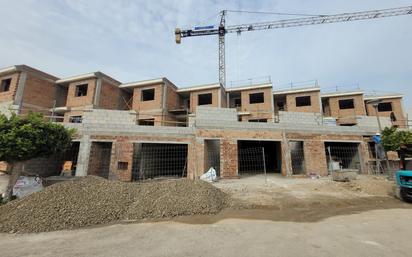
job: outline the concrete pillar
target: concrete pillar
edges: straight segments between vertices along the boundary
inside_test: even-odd
[[[307,140],[305,141],[304,142],[304,153],[306,173],[308,174],[313,173],[323,176],[327,176],[328,174],[327,163],[327,158],[325,150],[325,145],[323,141],[313,140]]]
[[[84,135],[80,141],[78,157],[76,169],[75,176],[86,176],[87,174],[89,161],[91,146],[90,136],[88,135]]]
[[[14,104],[19,106],[18,113],[19,115],[21,112],[21,110],[23,106],[23,98],[25,83],[26,85],[27,73],[25,72],[21,72],[20,74],[16,92],[15,95],[15,97]]]
[[[191,179],[195,179],[199,176],[198,173],[199,175],[198,169],[199,171],[199,166],[197,162],[198,161],[198,157],[196,144],[196,140],[193,140],[195,141],[189,144],[188,144],[187,163],[187,178]]]
[[[96,82],[95,93],[94,91],[95,96],[94,94],[94,99],[93,103],[94,107],[98,107],[99,106],[101,90],[102,80],[101,78],[98,78]]]
[[[281,143],[281,167],[281,174],[284,176],[291,176],[293,173],[291,157],[290,151],[290,147],[289,147],[285,144],[288,144],[288,140],[283,140]]]
[[[360,163],[361,173],[363,174],[367,174],[369,165],[368,164],[370,159],[369,152],[369,146],[367,142],[361,142],[358,146],[358,150]]]

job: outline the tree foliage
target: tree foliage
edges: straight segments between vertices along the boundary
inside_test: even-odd
[[[396,151],[400,149],[402,145],[403,146],[411,145],[412,143],[412,133],[408,130],[399,130],[395,127],[388,128],[387,126],[382,132],[382,144],[386,152],[387,151]]]
[[[10,117],[0,114],[0,161],[5,161],[9,163],[14,163],[40,157],[46,157],[56,153],[64,152],[71,144],[71,140],[74,133],[74,130],[67,129],[62,125],[46,121],[41,114],[30,113],[26,116],[22,117],[14,114]]]

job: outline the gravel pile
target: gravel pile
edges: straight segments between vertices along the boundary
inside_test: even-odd
[[[162,218],[184,215],[207,214],[213,214],[218,212],[226,206],[227,195],[209,183],[201,181],[181,180],[141,183],[127,183],[107,180],[99,177],[89,176],[81,179],[59,183],[46,188],[42,191],[31,195],[22,199],[13,201],[0,207],[0,232],[25,233],[51,231],[65,229],[71,229],[100,224],[105,224],[121,220],[128,220]]]

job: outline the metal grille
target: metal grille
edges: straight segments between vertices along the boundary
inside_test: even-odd
[[[246,148],[244,149],[239,149],[238,152],[238,156],[239,168],[238,166],[239,175],[255,174],[259,174],[266,173],[266,169],[265,160],[267,157],[266,155],[264,159],[264,148]]]
[[[326,152],[328,167],[329,172],[337,170],[350,170],[360,172],[361,170],[361,165],[360,156],[358,148],[358,144],[354,144],[352,145],[326,145]]]
[[[140,180],[167,177],[187,177],[187,144],[165,144],[143,143],[138,143],[134,145],[134,149],[132,171],[132,176],[133,180]]]

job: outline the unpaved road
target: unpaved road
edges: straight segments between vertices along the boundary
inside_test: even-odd
[[[410,241],[412,237],[412,204],[404,203],[392,197],[393,182],[388,181],[381,177],[367,176],[360,176],[359,180],[349,183],[335,183],[326,178],[320,179],[299,179],[270,176],[266,179],[262,176],[253,176],[236,180],[223,180],[214,184],[231,195],[233,200],[230,207],[215,215],[178,217],[167,221],[121,224],[82,229],[33,234],[0,234],[0,256],[163,256],[344,256],[411,256],[412,248]]]
[[[89,229],[32,234],[0,234],[1,257],[16,256],[37,256],[41,257],[70,256],[105,256],[109,257],[120,256],[233,256],[317,256],[411,256],[412,248],[410,241],[412,237],[412,209],[388,209],[370,211],[352,215],[337,216],[316,222],[305,223],[297,222],[276,222],[264,220],[253,220],[225,219],[213,224],[187,224],[175,222],[165,222],[121,225],[121,224]]]

